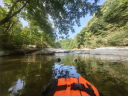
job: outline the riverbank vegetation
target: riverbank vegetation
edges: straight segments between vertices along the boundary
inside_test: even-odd
[[[128,46],[128,0],[107,0],[99,9],[93,16],[93,18],[88,22],[87,26],[84,27],[77,35],[74,39],[65,40],[60,42],[61,43],[61,47],[64,48],[72,49],[73,48],[95,48],[100,47],[117,46]]]
[[[0,33],[1,33],[0,36],[0,44],[2,49],[9,50],[24,48],[31,47],[29,46],[34,47],[39,47],[37,48],[52,46],[50,45],[54,44],[55,40],[55,36],[54,35],[53,30],[50,25],[48,25],[49,29],[50,30],[44,31],[43,30],[45,29],[42,29],[37,26],[30,24],[30,26],[28,27],[22,27],[21,23],[18,21],[20,20],[14,19],[14,21],[10,21],[12,25],[8,24],[10,25],[6,25],[11,29],[5,29],[8,27],[4,26],[6,27],[2,27],[2,29]],[[31,21],[30,23],[32,23]],[[10,28],[11,27],[13,28]]]
[[[69,32],[69,30],[74,31],[73,26],[75,24],[79,25],[80,21],[79,23],[80,18],[85,16],[85,15],[89,13],[90,14],[94,13],[97,8],[98,8],[97,1],[99,0],[94,0],[94,2],[90,2],[87,0],[77,0],[79,1],[73,0],[65,0],[67,1],[59,0],[3,0],[0,2],[4,2],[0,6],[0,48],[4,50],[9,50],[20,49],[25,48],[30,46],[35,46],[39,48],[53,47],[58,43],[55,43],[56,38],[58,34],[66,36]],[[23,22],[24,19],[28,24],[26,27],[22,26]],[[58,30],[57,34],[56,30]]]

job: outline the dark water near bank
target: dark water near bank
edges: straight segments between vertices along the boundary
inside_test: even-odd
[[[68,65],[73,67],[77,69],[77,72],[89,81],[105,96],[128,96],[128,63],[127,59],[126,61],[124,60],[128,57],[124,57],[126,58],[110,56],[112,57],[106,57],[99,55],[95,56],[89,55],[73,55],[57,54],[59,55],[51,56],[34,56],[36,55],[30,56],[26,56],[8,57],[0,58],[0,96],[41,96],[42,91],[43,91],[50,81],[53,76],[52,74],[52,70],[56,63],[56,58],[60,57],[62,60],[61,64]],[[79,59],[77,63],[74,63],[73,60],[75,58]]]

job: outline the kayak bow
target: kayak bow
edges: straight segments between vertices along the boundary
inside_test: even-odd
[[[58,81],[57,85],[55,89],[55,92],[53,96],[99,96],[99,93],[97,89],[89,82],[85,79],[82,77],[80,75],[78,79],[76,78],[71,77],[67,78],[59,78]]]

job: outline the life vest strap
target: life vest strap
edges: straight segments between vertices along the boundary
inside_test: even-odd
[[[67,86],[68,85],[63,85],[59,86],[56,86],[56,91],[66,90]]]
[[[78,83],[75,83],[71,84],[71,90],[77,90],[84,91],[90,95],[91,96],[96,96],[93,89],[92,88],[89,84],[87,84],[88,88],[85,87],[84,84]]]
[[[88,88],[85,87],[84,84],[78,83],[74,83],[70,85],[64,85],[58,86],[56,87],[56,91],[66,90],[67,86],[70,86],[71,88],[71,90],[77,90],[84,91],[90,95],[91,96],[96,96],[93,89],[92,88],[89,84],[87,84]]]

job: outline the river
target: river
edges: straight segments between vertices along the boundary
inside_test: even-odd
[[[118,56],[112,55],[99,55],[79,54],[67,54],[57,53],[59,54],[51,55],[52,56],[44,55],[32,55],[20,56],[4,57],[0,57],[0,96],[41,96],[41,94],[48,84],[52,78],[53,77],[52,72],[53,67],[56,63],[56,58],[60,57],[62,60],[61,64],[62,64],[75,67],[78,73],[89,81],[104,95],[102,96],[128,96],[128,62],[127,57]],[[77,59],[78,61],[77,63],[73,62],[74,59]]]

